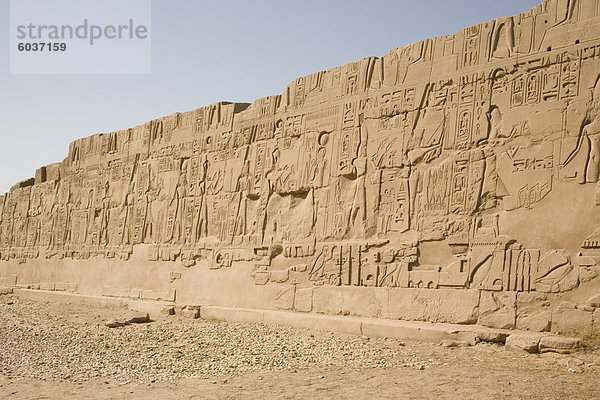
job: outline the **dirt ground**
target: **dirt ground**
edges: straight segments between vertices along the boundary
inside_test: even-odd
[[[331,333],[252,324],[232,324],[153,315],[154,322],[111,329],[104,326],[104,321],[121,316],[126,310],[100,309],[82,305],[24,301],[3,295],[0,299],[0,398],[17,399],[321,399],[600,399],[600,351],[584,351],[570,355],[547,353],[536,355],[511,352],[498,345],[482,343],[472,347],[444,347],[437,344],[361,338]],[[128,364],[132,358],[140,362]]]

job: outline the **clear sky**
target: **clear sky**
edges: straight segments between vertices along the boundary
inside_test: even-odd
[[[295,78],[370,56],[381,56],[393,48],[436,36],[455,33],[465,27],[503,16],[515,15],[539,4],[542,0],[295,0],[168,0],[152,0],[152,73],[144,75],[11,75],[9,65],[9,0],[0,0],[0,104],[0,193],[4,193],[16,182],[34,176],[36,168],[65,159],[70,141],[96,133],[110,132],[135,126],[164,115],[190,110],[219,101],[251,102],[257,98],[280,93]]]

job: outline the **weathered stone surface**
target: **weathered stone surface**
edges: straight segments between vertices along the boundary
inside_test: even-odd
[[[284,310],[291,310],[294,308],[295,294],[295,285],[290,285],[290,286],[282,288],[280,292],[276,297],[275,302],[276,308]]]
[[[558,333],[562,334],[564,333],[579,334],[591,328],[592,328],[593,314],[594,313],[575,309],[564,309],[562,310],[554,310],[552,313],[552,322],[551,331],[554,333]]]
[[[581,340],[577,338],[573,338],[557,336],[545,336],[540,339],[539,346],[540,352],[547,352],[570,353],[576,351],[581,347]]]
[[[541,339],[541,335],[530,333],[532,334],[524,333],[517,333],[509,335],[506,339],[505,346],[508,350],[524,351],[530,353],[535,353],[539,352],[539,344]]]
[[[150,318],[148,313],[136,311],[132,311],[125,317],[125,321],[128,323],[145,323],[150,321]]]
[[[173,306],[168,306],[161,309],[161,314],[166,315],[175,315],[175,307]]]
[[[451,348],[454,347],[467,347],[472,346],[472,344],[468,342],[464,341],[457,341],[449,339],[447,339],[440,342],[440,346],[445,347]]]
[[[516,329],[537,332],[543,332],[550,331],[552,312],[549,308],[549,304],[547,301],[549,294],[533,292],[527,293],[518,293],[516,306],[517,312]]]
[[[114,328],[121,327],[126,325],[128,324],[124,321],[116,320],[116,319],[114,320],[110,320],[105,322],[105,326],[109,328]]]
[[[388,302],[389,291],[368,287],[345,287],[340,288],[342,292],[342,314],[347,315],[352,315],[372,317],[382,317],[386,310]]]
[[[505,343],[506,339],[509,335],[509,333],[504,332],[496,330],[477,330],[475,333],[476,336],[480,341],[494,343]]]
[[[199,308],[195,307],[185,307],[182,311],[182,316],[186,318],[192,319],[196,319],[200,317],[201,312]]]
[[[313,310],[318,313],[335,314],[341,314],[343,307],[343,292],[337,287],[323,286],[325,287],[319,287],[314,289],[312,295]]]
[[[296,311],[304,312],[308,312],[312,311],[313,307],[313,288],[305,288],[303,289],[297,289],[296,291],[295,298],[294,307]]]
[[[17,275],[15,274],[11,274],[11,275],[4,277],[0,277],[0,287],[11,287],[16,286],[17,282]]]
[[[444,322],[462,324],[471,324],[477,321],[479,301],[479,292],[475,290],[433,290],[421,289],[399,290],[390,289],[389,294],[389,301],[387,311],[386,318],[409,320],[416,320],[434,322]]]
[[[288,281],[289,279],[289,270],[285,269],[286,270],[275,271],[271,271],[270,274],[270,278],[269,276],[270,281],[277,283],[283,283]]]
[[[517,319],[516,328],[522,330],[537,332],[546,332],[550,331],[551,325],[552,315],[552,311],[548,310],[546,311],[542,311],[536,314],[522,317]]]
[[[40,290],[54,291],[55,289],[55,283],[40,283]]]
[[[592,297],[588,300],[588,305],[592,307],[599,308],[600,308],[600,294],[599,294]]]
[[[560,310],[571,310],[576,309],[576,304],[568,301],[564,301],[559,303],[558,308]]]
[[[85,294],[138,299],[175,301],[179,295],[191,304],[216,304],[441,322],[476,323],[495,328],[520,328],[538,331],[567,329],[588,326],[591,305],[560,305],[549,319],[549,306],[530,301],[521,311],[515,294],[579,292],[571,298],[588,299],[597,282],[600,254],[600,75],[600,1],[573,2],[547,0],[529,12],[464,29],[455,34],[427,40],[294,80],[281,94],[258,99],[251,104],[221,102],[194,110],[162,117],[133,128],[90,136],[73,142],[64,161],[39,168],[34,179],[23,180],[0,198],[0,270],[5,277],[0,287],[13,287],[17,278],[43,290],[78,291]]]
[[[478,324],[493,328],[508,329],[514,328],[516,323],[516,292],[492,292],[482,291],[479,306],[479,315]]]

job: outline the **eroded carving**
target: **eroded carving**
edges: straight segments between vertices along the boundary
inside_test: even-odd
[[[597,1],[577,2],[549,0],[527,13],[481,24],[451,35],[392,50],[382,58],[371,57],[293,81],[282,94],[259,99],[252,104],[217,103],[194,111],[163,117],[131,129],[88,137],[71,143],[66,161],[40,168],[33,180],[21,182],[0,198],[0,259],[26,261],[37,257],[85,259],[98,257],[127,260],[141,251],[148,261],[178,263],[187,268],[235,269],[238,264],[251,263],[255,285],[283,284],[278,301],[293,299],[296,284],[406,288],[448,288],[519,292],[563,292],[596,277],[600,245],[597,232],[580,238],[581,246],[576,248],[533,231],[532,236],[515,221],[525,215],[544,226],[549,218],[561,218],[552,206],[562,194],[600,184],[600,37]],[[186,277],[184,270],[170,274],[171,285]],[[563,224],[584,224],[587,230],[588,222],[564,220]],[[598,188],[593,199],[582,200],[600,204]],[[145,297],[173,297],[169,293]]]

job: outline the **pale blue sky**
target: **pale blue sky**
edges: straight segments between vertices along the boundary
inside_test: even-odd
[[[295,0],[216,1],[188,0],[152,1],[152,73],[146,75],[11,75],[9,71],[9,0],[0,0],[0,103],[0,194],[18,181],[31,177],[39,166],[63,160],[71,141],[94,133],[109,132],[134,126],[164,115],[193,109],[219,101],[250,102],[257,98],[279,93],[295,78],[369,56],[381,56],[393,48],[424,39],[446,34],[452,34],[465,27],[499,17],[525,12],[542,0],[369,0]]]

